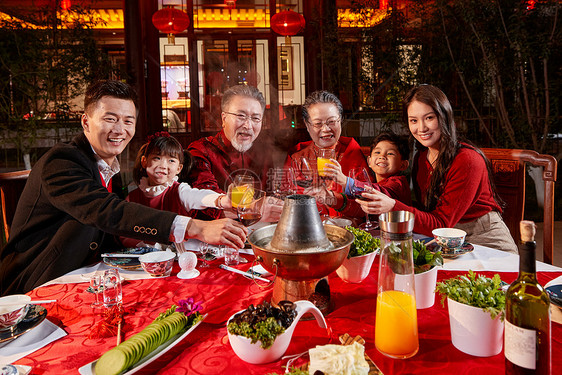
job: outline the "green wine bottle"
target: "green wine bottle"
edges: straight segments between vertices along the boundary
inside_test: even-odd
[[[521,228],[522,239],[519,252],[520,260],[519,277],[510,285],[506,295],[506,308],[504,341],[505,369],[505,374],[551,374],[551,335],[550,302],[549,298],[543,287],[537,282],[535,254],[536,244],[534,240],[535,224],[529,221],[521,221]]]

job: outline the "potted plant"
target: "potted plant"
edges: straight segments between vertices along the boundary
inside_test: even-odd
[[[416,305],[417,309],[423,309],[433,306],[435,299],[435,288],[436,284],[438,267],[443,265],[443,258],[440,250],[434,253],[430,252],[422,241],[416,240],[413,244],[414,274],[415,285]]]
[[[359,283],[365,279],[369,273],[374,260],[377,253],[380,248],[380,239],[374,237],[366,231],[349,226],[345,228],[353,234],[354,234],[355,238],[350,248],[348,256],[336,271],[339,277],[343,280],[350,283]]]
[[[468,274],[445,280],[437,283],[437,291],[442,295],[441,304],[447,297],[452,343],[456,348],[468,354],[483,357],[493,356],[501,352],[503,343],[502,337],[504,325],[503,321],[505,312],[505,294],[501,288],[501,279],[497,273],[492,279],[482,275],[478,275],[469,269]]]

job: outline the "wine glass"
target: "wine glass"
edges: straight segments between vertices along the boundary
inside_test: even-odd
[[[283,200],[287,196],[296,193],[295,185],[296,185],[295,179],[295,175],[294,171],[292,167],[287,168],[273,168],[270,173],[270,176],[272,184],[272,191],[275,197]]]
[[[254,189],[248,189],[244,194],[239,203],[236,209],[239,221],[245,226],[248,227],[259,222],[262,216],[262,210],[266,197],[264,190]],[[246,259],[238,255],[238,263],[247,263]]]
[[[302,188],[307,188],[311,186],[313,182],[314,176],[314,170],[311,166],[310,161],[306,158],[303,157],[292,162],[295,177],[295,181],[296,185]]]
[[[245,192],[248,190],[253,190],[256,184],[256,183],[253,177],[254,176],[241,174],[235,176],[232,183],[228,188],[227,194],[231,201],[233,208],[236,208]]]
[[[265,198],[265,192],[261,190],[257,189],[248,189],[243,195],[236,208],[239,221],[245,226],[248,227],[258,222],[261,218],[261,212]]]
[[[102,283],[102,277],[101,275],[96,273],[90,279],[90,286],[95,296],[95,302],[93,302],[90,306],[90,307],[95,308],[102,306],[99,300],[99,295]]]
[[[350,169],[349,177],[354,180],[354,185],[351,189],[351,193],[354,198],[366,201],[367,199],[362,196],[362,192],[366,191],[370,191],[374,190],[372,182],[368,172],[365,167],[360,168]],[[377,222],[371,222],[368,213],[366,213],[366,221],[358,227],[367,231],[379,228]]]
[[[199,251],[201,254],[201,258],[200,268],[205,268],[209,267],[209,263],[208,265],[206,258],[206,254],[210,253],[212,250],[212,246],[206,243],[202,243],[199,249]]]

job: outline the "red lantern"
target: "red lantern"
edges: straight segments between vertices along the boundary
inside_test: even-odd
[[[302,30],[305,26],[305,21],[304,17],[300,14],[290,10],[286,10],[278,13],[274,15],[271,19],[271,27],[275,33],[286,36],[287,44],[290,44],[290,36],[295,35]]]
[[[181,32],[187,29],[189,25],[190,21],[188,14],[180,10],[173,8],[162,8],[155,13],[152,17],[152,21],[154,25],[160,32],[168,34],[173,34]],[[172,38],[173,41],[173,35]]]

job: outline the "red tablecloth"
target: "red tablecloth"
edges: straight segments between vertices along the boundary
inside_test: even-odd
[[[204,302],[204,312],[210,315],[193,333],[163,356],[138,373],[143,374],[256,374],[283,373],[285,361],[262,365],[250,365],[239,359],[232,350],[227,337],[225,323],[229,316],[237,311],[271,298],[271,289],[262,289],[246,278],[217,268],[218,262],[208,269],[204,269],[197,279],[181,280],[174,276],[162,279],[128,281],[123,284],[123,298],[126,310],[124,331],[127,338],[141,330],[160,313],[179,300],[191,297]],[[338,342],[337,337],[343,334],[360,335],[366,340],[366,351],[385,374],[504,374],[504,352],[492,357],[478,358],[463,353],[452,346],[447,309],[442,307],[438,295],[434,307],[418,311],[420,350],[414,357],[406,360],[394,360],[381,355],[374,346],[375,301],[378,265],[374,264],[369,277],[360,284],[346,284],[334,273],[329,278],[335,309],[326,318],[333,332],[331,338],[326,337],[326,331],[318,327],[316,321],[300,321],[286,355],[301,353],[313,346]],[[33,367],[32,374],[57,374],[77,373],[78,368],[98,358],[101,354],[115,345],[115,338],[101,339],[87,339],[89,332],[100,318],[90,306],[94,296],[86,291],[87,283],[54,285],[40,288],[30,293],[34,299],[57,299],[58,303],[48,308],[48,318],[69,332],[67,336],[16,362]],[[562,326],[552,322],[552,362],[553,374],[562,373],[562,357],[556,354],[562,352]],[[543,285],[562,274],[555,272],[540,272],[538,278]],[[438,270],[438,281],[466,272]],[[503,280],[509,283],[516,279],[517,273],[500,273]],[[494,272],[480,272],[492,277]],[[177,264],[172,275],[177,274]],[[295,364],[304,364],[304,359]],[[239,268],[246,269],[248,264]]]

